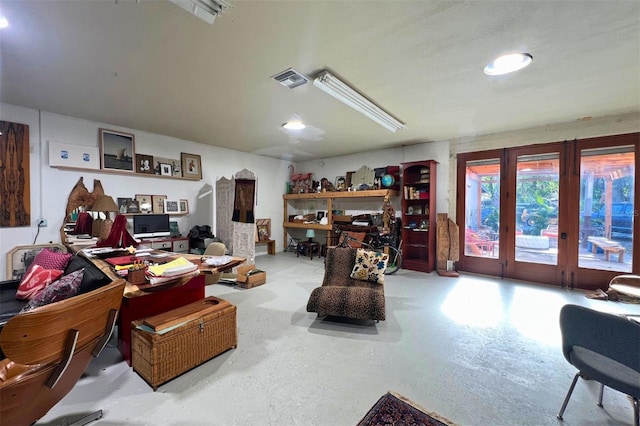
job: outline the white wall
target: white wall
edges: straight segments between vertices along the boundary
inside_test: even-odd
[[[289,173],[289,162],[241,152],[126,128],[0,103],[0,120],[29,124],[30,138],[31,226],[19,228],[0,228],[0,280],[6,276],[6,253],[15,246],[33,244],[37,232],[36,219],[46,218],[49,226],[40,229],[36,243],[60,242],[59,231],[63,221],[67,200],[72,189],[82,175],[86,187],[92,192],[94,179],[100,180],[106,194],[115,197],[133,197],[137,194],[163,194],[175,199],[188,199],[190,214],[186,216],[176,216],[171,219],[178,221],[180,231],[185,236],[194,225],[210,225],[215,230],[215,217],[211,217],[213,206],[203,206],[197,195],[205,184],[215,185],[216,180],[223,176],[230,177],[245,167],[257,175],[256,218],[272,218],[272,238],[276,240],[278,250],[282,250],[282,196]],[[50,140],[76,145],[98,146],[98,131],[100,127],[134,134],[136,152],[168,158],[180,159],[180,152],[202,155],[203,177],[202,181],[194,181],[105,173],[98,171],[70,171],[49,167],[48,146]],[[211,204],[215,203],[215,197],[205,197]],[[265,246],[258,246],[258,254],[266,250]]]

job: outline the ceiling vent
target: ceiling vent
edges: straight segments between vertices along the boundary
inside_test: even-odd
[[[309,80],[306,76],[290,68],[271,77],[272,78],[282,85],[291,89],[306,84]]]

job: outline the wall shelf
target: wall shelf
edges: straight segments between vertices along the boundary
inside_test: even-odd
[[[127,176],[131,176],[153,178],[169,179],[189,181],[198,181],[201,179],[196,179],[179,176],[174,176],[151,174],[139,173],[135,172],[123,171],[99,169],[81,168],[77,167],[61,166],[50,166],[50,167],[65,171],[86,172],[106,174]]]

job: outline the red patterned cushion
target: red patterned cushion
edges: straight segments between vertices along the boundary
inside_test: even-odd
[[[26,312],[38,307],[69,298],[78,294],[80,284],[84,274],[84,268],[83,268],[64,276],[57,281],[52,283],[33,297],[23,308],[20,312]]]
[[[63,270],[49,269],[45,269],[39,265],[33,265],[29,270],[29,271],[23,278],[16,293],[16,299],[23,300],[29,300],[51,283],[59,278],[63,274]]]
[[[71,253],[64,253],[53,251],[48,248],[43,248],[35,257],[31,265],[39,265],[45,269],[49,269],[64,270],[72,255]]]

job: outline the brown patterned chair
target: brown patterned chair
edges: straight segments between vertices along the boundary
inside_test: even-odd
[[[315,312],[320,316],[334,316],[358,319],[385,320],[385,306],[384,287],[382,283],[358,280],[351,278],[351,273],[355,264],[357,250],[350,247],[328,247],[325,263],[325,273],[322,286],[314,289],[311,294],[307,306],[307,312]]]

